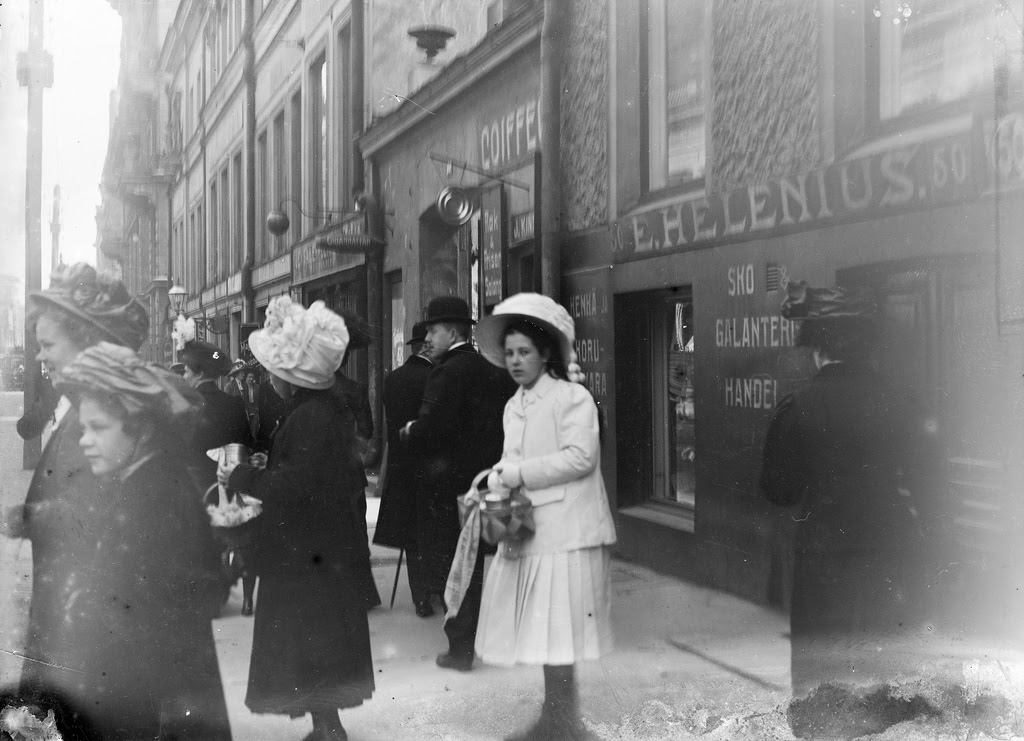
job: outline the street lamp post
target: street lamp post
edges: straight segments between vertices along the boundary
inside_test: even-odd
[[[168,298],[170,306],[178,318],[186,318],[185,309],[188,298],[187,290],[179,284],[175,283],[168,291]],[[199,316],[191,318],[197,328],[203,328],[204,332],[223,333],[223,329],[220,321],[222,317],[211,317]],[[177,349],[175,346],[172,360],[176,362]]]

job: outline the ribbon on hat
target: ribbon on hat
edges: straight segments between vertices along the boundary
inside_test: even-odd
[[[159,366],[143,361],[129,348],[109,342],[102,342],[85,350],[63,369],[55,387],[62,392],[97,393],[113,396],[129,415],[150,413],[173,418],[193,411],[201,405],[202,399],[180,376]]]

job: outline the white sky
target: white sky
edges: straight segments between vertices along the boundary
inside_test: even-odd
[[[50,229],[54,185],[61,184],[62,216],[61,249],[65,262],[85,261],[95,264],[96,209],[100,202],[99,183],[108,140],[110,92],[116,88],[119,63],[121,20],[107,0],[43,0],[46,25],[44,46],[54,56],[54,85],[43,93],[42,286],[49,284],[51,234]],[[0,272],[24,279],[25,221],[25,170],[27,123],[27,91],[18,85],[16,73],[17,52],[27,49],[29,0],[1,0],[0,5]]]

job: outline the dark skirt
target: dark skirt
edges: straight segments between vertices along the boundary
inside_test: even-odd
[[[371,698],[375,687],[367,615],[358,582],[348,568],[314,573],[282,574],[261,574],[256,609],[246,704],[252,712],[282,714],[296,717],[310,712],[354,707]]]
[[[797,554],[794,578],[791,615],[791,669],[794,696],[801,697],[823,683],[870,685],[889,682],[906,670],[912,661],[906,651],[919,650],[920,630],[927,617],[923,574],[916,564],[908,563],[902,553],[871,554],[831,553]]]

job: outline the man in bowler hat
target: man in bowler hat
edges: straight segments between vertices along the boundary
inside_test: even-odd
[[[466,492],[476,474],[497,462],[502,454],[504,406],[517,388],[507,373],[488,362],[470,343],[472,320],[468,304],[460,297],[446,296],[430,300],[424,321],[435,365],[427,380],[423,401],[416,419],[406,424],[401,433],[413,453],[420,455],[423,474],[417,500],[418,537],[429,592],[443,594],[446,581],[456,550],[460,530],[457,497]],[[483,580],[483,559],[479,557],[458,614],[444,624],[450,651],[437,656],[437,665],[468,672],[472,667]]]
[[[410,421],[416,419],[423,400],[426,383],[433,366],[428,354],[430,347],[426,343],[426,324],[418,321],[414,326],[411,339],[406,342],[412,352],[403,365],[395,369],[384,378],[382,393],[387,439],[387,464],[380,496],[380,507],[373,542],[382,546],[405,549],[408,581],[417,616],[425,618],[434,614],[417,542],[416,495],[420,474],[418,456],[399,442],[399,432]]]

